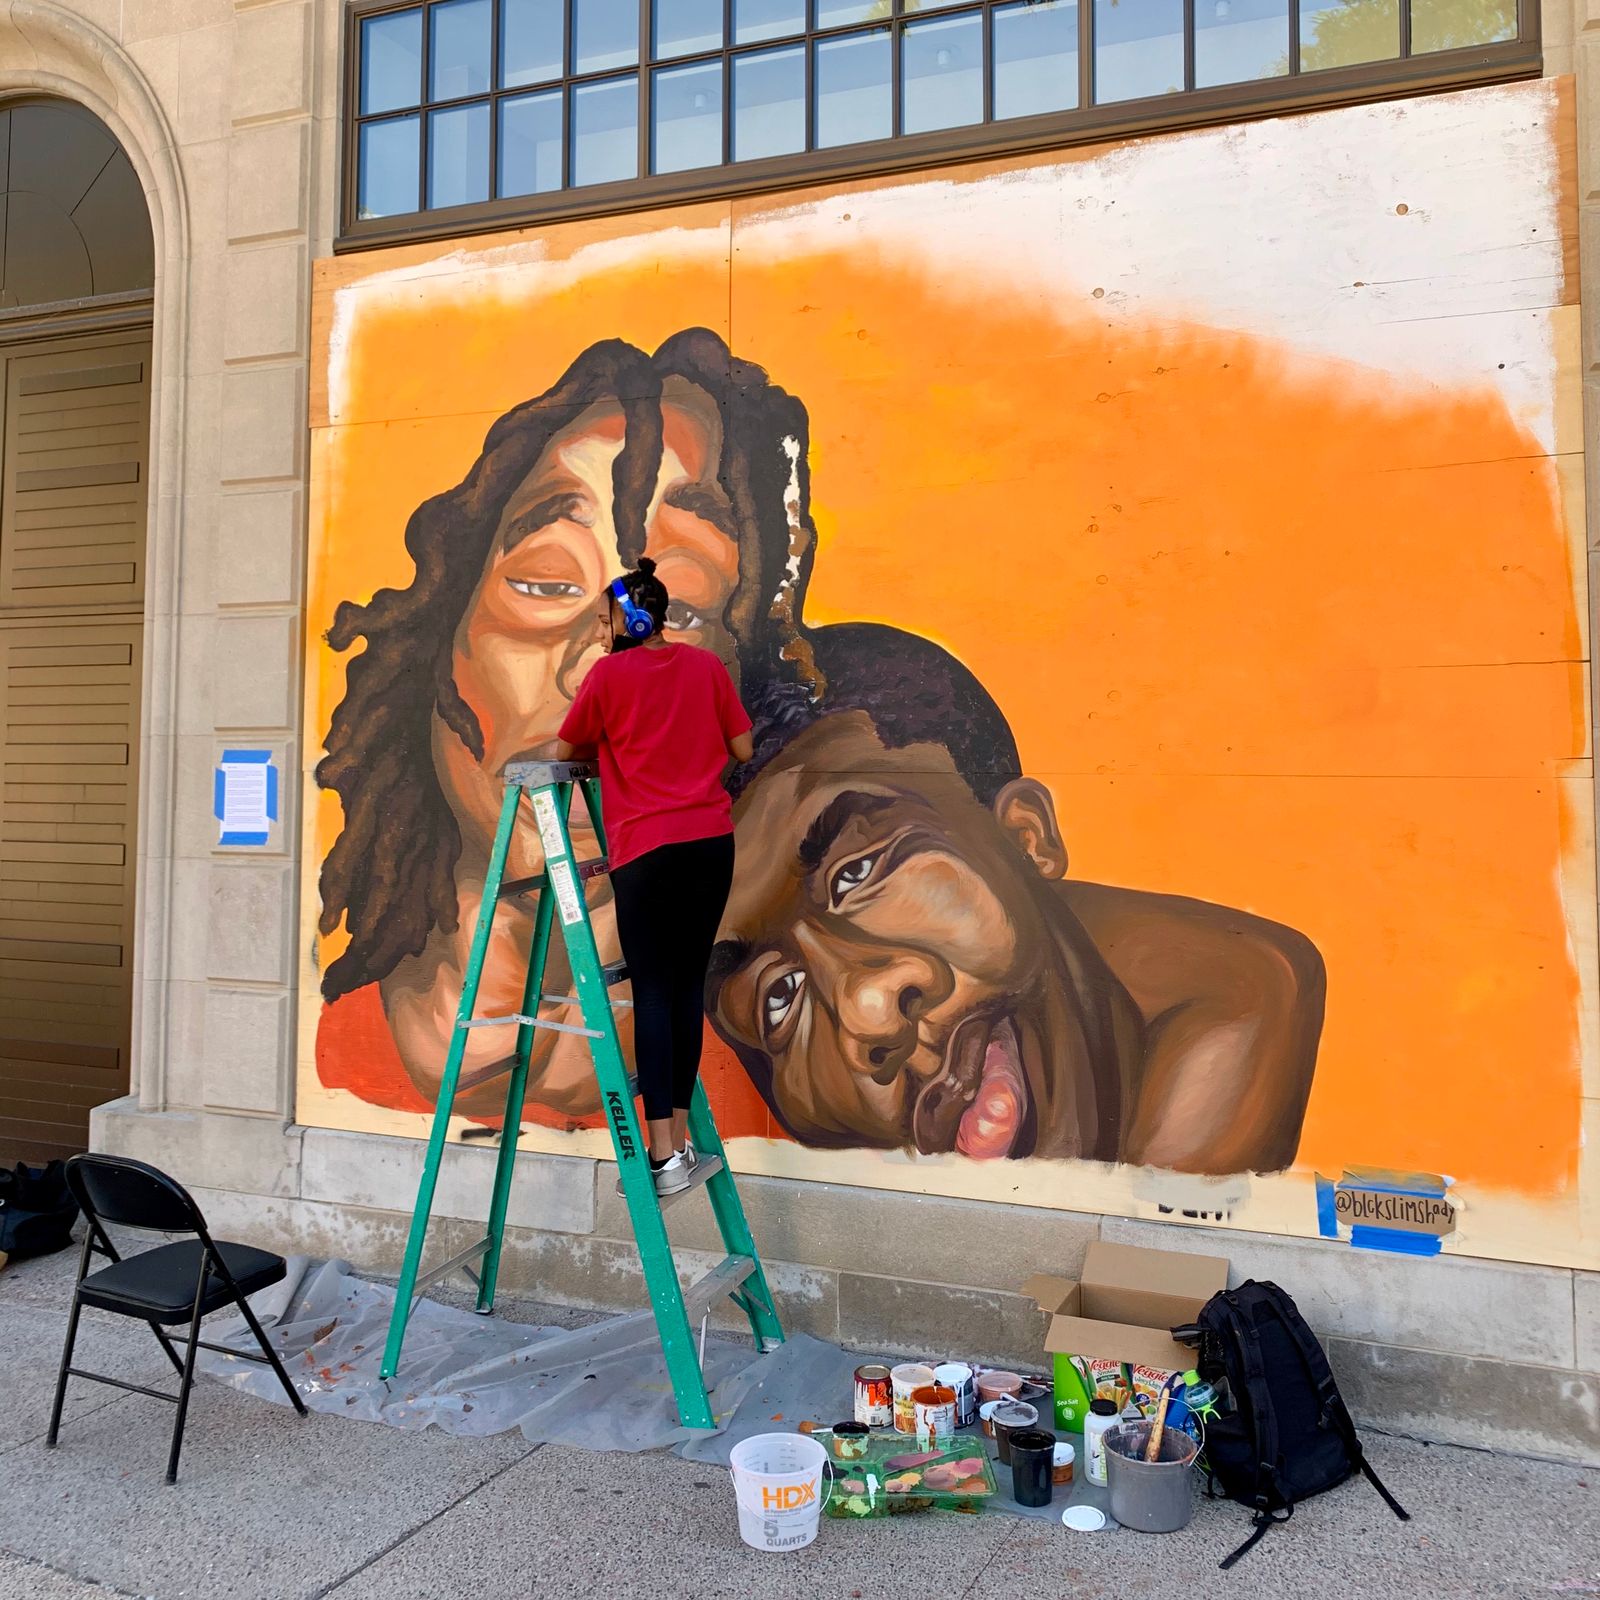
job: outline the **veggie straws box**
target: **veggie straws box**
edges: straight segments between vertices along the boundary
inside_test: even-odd
[[[1043,1346],[1054,1355],[1055,1422],[1059,1430],[1080,1433],[1102,1374],[1107,1399],[1127,1368],[1127,1401],[1136,1393],[1132,1374],[1139,1366],[1165,1375],[1192,1367],[1196,1352],[1172,1339],[1168,1330],[1194,1321],[1204,1303],[1227,1283],[1228,1263],[1224,1258],[1146,1249],[1097,1241],[1089,1245],[1078,1281],[1036,1274],[1022,1288],[1050,1318]]]

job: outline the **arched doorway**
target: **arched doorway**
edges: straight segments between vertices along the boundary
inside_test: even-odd
[[[89,1110],[127,1090],[131,1031],[140,687],[151,403],[152,236],[144,195],[127,156],[105,125],[83,108],[53,99],[0,102],[0,1134],[0,1160],[38,1160],[86,1148]]]

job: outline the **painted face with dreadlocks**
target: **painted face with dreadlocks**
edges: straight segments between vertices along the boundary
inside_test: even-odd
[[[714,650],[737,671],[769,671],[794,645],[793,617],[812,556],[804,407],[703,327],[678,332],[651,355],[618,339],[586,348],[549,391],[498,418],[462,482],[418,505],[404,531],[413,582],[340,605],[327,640],[339,652],[366,640],[347,665],[345,695],[332,714],[316,779],[340,796],[345,824],[322,865],[320,934],[346,936],[324,952],[316,1059],[322,1083],[395,1110],[425,1110],[433,1103],[452,1028],[508,761],[546,756],[585,674],[603,650],[604,586],[647,553],[674,599],[666,625],[677,641]],[[541,1031],[535,1038],[526,1113],[532,1120],[573,1127],[598,1109],[593,1074],[584,1043]],[[497,916],[478,1000],[480,1013],[514,1009],[520,1001],[533,920],[526,904],[508,901]],[[491,1119],[504,1104],[505,1046],[483,1030],[471,1042],[456,1107]],[[510,875],[537,873],[543,856],[531,825],[513,837]],[[608,886],[597,879],[591,895],[602,955],[616,956]],[[551,950],[549,989],[566,992],[565,954]]]

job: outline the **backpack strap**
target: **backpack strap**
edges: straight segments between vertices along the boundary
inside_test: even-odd
[[[1294,1512],[1292,1504],[1278,1513],[1258,1509],[1253,1519],[1253,1530],[1245,1542],[1219,1563],[1220,1570],[1228,1570],[1259,1543],[1269,1529],[1276,1523],[1288,1521]]]
[[[1369,1462],[1349,1411],[1339,1391],[1324,1351],[1297,1311],[1291,1316],[1281,1302],[1289,1298],[1274,1285],[1263,1285],[1274,1294],[1260,1296],[1258,1303],[1269,1307],[1298,1348],[1317,1389],[1323,1408],[1322,1421],[1339,1432],[1353,1461],[1399,1519],[1409,1521],[1410,1515],[1386,1486]]]

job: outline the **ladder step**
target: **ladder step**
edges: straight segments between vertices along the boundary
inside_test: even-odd
[[[458,1269],[481,1257],[490,1249],[491,1240],[486,1236],[465,1250],[417,1277],[413,1292],[418,1295],[428,1286]]]
[[[501,900],[542,891],[547,883],[546,874],[540,873],[532,876],[503,881],[496,897]],[[602,856],[575,865],[576,877],[581,881],[587,881],[610,872],[609,857]]]
[[[610,987],[627,980],[628,975],[625,962],[620,961],[601,968],[605,984]],[[579,996],[573,995],[558,995],[546,994],[541,996],[541,1001],[546,1004],[580,1004]],[[631,1007],[634,1003],[628,999],[614,998],[609,1002],[612,1007]]]
[[[682,1189],[657,1197],[659,1209],[664,1210],[703,1187],[712,1177],[723,1170],[724,1164],[720,1156],[699,1156],[697,1164],[688,1184]],[[625,1195],[623,1187],[619,1179],[616,1186],[617,1195]]]
[[[499,1016],[483,1017],[457,1022],[459,1028],[470,1029],[488,1026],[514,1024],[531,1026],[535,1028],[594,1039],[604,1037],[601,1031],[575,1025],[561,1023],[523,1014],[508,1014]]]
[[[516,784],[525,788],[544,787],[556,784],[584,781],[598,777],[598,767],[595,763],[574,762],[534,761],[509,763],[503,770],[502,779],[506,784]]]
[[[732,1294],[743,1282],[754,1274],[757,1264],[751,1256],[730,1255],[718,1266],[690,1285],[684,1293],[685,1311],[692,1327],[701,1317],[722,1299]]]

